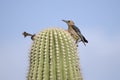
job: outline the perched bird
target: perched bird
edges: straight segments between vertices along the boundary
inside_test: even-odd
[[[34,40],[34,38],[35,34],[32,35],[32,34],[25,32],[21,33],[25,36],[23,37],[31,36],[31,39]]]
[[[76,45],[79,41],[81,41],[85,44],[83,45],[87,45],[84,43],[88,43],[88,42],[85,37],[84,37],[79,29],[75,26],[73,21],[71,20],[61,20],[64,21],[66,24],[67,22],[68,27],[68,31],[71,35],[76,41]]]

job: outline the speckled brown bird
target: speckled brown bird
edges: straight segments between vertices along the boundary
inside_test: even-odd
[[[66,24],[67,22],[68,27],[68,31],[71,35],[76,41],[76,45],[79,41],[81,41],[85,44],[83,45],[87,45],[84,43],[88,43],[88,39],[87,41],[86,39],[82,34],[79,28],[75,26],[74,22],[71,20],[61,20],[64,21]]]

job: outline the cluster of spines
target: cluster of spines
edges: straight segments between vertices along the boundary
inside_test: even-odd
[[[78,56],[76,44],[75,44],[73,39],[69,34],[69,33],[62,29],[54,28],[50,28],[52,29],[48,29],[41,32],[35,36],[35,39],[32,46],[30,54],[30,64],[28,76],[27,80],[82,80],[82,77],[80,71]]]

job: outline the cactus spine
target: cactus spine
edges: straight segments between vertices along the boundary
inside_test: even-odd
[[[56,28],[52,28],[43,31],[37,34],[34,38],[34,40],[31,48],[30,55],[30,63],[28,75],[27,79],[30,80],[83,80],[81,75],[80,70],[78,56],[76,44],[75,44],[73,39],[68,32],[62,29]]]

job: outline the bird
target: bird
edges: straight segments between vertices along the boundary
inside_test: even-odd
[[[71,35],[76,41],[75,43],[78,44],[78,42],[82,41],[85,46],[87,45],[84,43],[88,43],[88,40],[84,37],[79,28],[75,26],[74,22],[71,20],[61,20],[64,22],[68,25],[68,31]]]
[[[35,34],[32,35],[32,34],[25,32],[22,33],[24,37],[31,36],[31,39],[34,40],[34,38]]]

